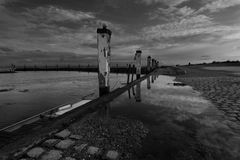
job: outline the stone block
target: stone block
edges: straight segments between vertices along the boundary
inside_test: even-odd
[[[41,156],[44,152],[45,150],[43,148],[39,147],[34,147],[36,148],[33,148],[27,152],[27,155],[32,158],[37,158]]]
[[[66,130],[62,130],[62,131],[55,134],[55,137],[56,135],[59,139],[60,138],[64,139],[68,137],[71,133],[69,130],[65,129]]]
[[[41,159],[42,160],[58,160],[62,158],[62,152],[58,150],[50,150],[50,151],[43,155]]]
[[[110,160],[117,160],[119,157],[119,153],[116,151],[108,151],[106,155],[106,158]]]
[[[93,155],[99,154],[99,150],[100,151],[98,147],[90,146],[87,151],[88,154]]]
[[[57,143],[55,147],[61,149],[66,149],[70,147],[75,144],[75,141],[68,139],[64,140],[63,140],[58,143]]]
[[[80,153],[83,149],[87,147],[87,144],[80,144],[82,145],[75,146],[74,149],[78,152]]]
[[[73,139],[78,140],[82,139],[82,136],[80,135],[71,135],[69,138]]]
[[[56,145],[60,140],[58,139],[50,139],[46,140],[43,144],[45,146],[52,147]]]
[[[62,160],[76,160],[76,159],[71,157],[67,157]]]

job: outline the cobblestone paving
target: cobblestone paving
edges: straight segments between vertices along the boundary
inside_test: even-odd
[[[69,160],[84,159],[86,160],[86,156],[87,154],[88,159],[94,159],[97,157],[102,157],[96,159],[100,159],[115,160],[119,159],[119,154],[118,152],[114,150],[104,151],[101,149],[97,147],[88,145],[89,144],[84,144],[81,140],[81,136],[79,135],[72,134],[69,130],[65,129],[52,136],[51,138],[48,138],[43,142],[30,149],[25,153],[21,154],[20,160],[31,160],[35,159],[40,160]],[[83,155],[85,155],[85,158],[83,158]]]
[[[92,117],[92,118],[89,117],[82,121],[78,121],[72,124],[65,129],[59,131],[53,132],[44,138],[37,142],[23,148],[21,148],[16,152],[9,155],[9,159],[28,160],[124,160],[128,160],[132,159],[133,155],[136,151],[141,146],[142,140],[148,133],[148,129],[144,126],[142,122],[138,121],[130,120],[126,118],[122,117],[114,118],[100,118],[98,114],[95,114],[96,118]]]
[[[177,80],[182,82],[193,87],[196,90],[201,92],[203,97],[204,97],[212,102],[219,110],[223,111],[226,116],[230,120],[240,125],[240,77],[236,77],[225,76],[221,77],[192,77],[194,78],[188,77],[178,77]]]

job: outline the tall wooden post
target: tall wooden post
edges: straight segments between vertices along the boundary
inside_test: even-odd
[[[97,35],[98,53],[98,64],[99,72],[98,70],[99,88],[99,95],[102,96],[109,93],[110,89],[109,83],[110,65],[110,55],[111,51],[110,44],[111,36],[112,32],[108,29],[107,29],[106,25],[103,25],[103,27],[97,29]]]
[[[137,79],[139,79],[141,75],[141,57],[142,51],[141,50],[137,50],[135,54],[134,61],[135,59],[136,69],[136,75]]]

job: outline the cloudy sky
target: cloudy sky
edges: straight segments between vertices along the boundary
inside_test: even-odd
[[[206,62],[216,60],[235,60],[240,59],[240,0],[0,0],[0,60],[1,64],[10,63],[47,63],[70,62],[76,63],[83,62],[89,63],[96,62],[97,49],[96,48],[96,29],[105,23],[113,33],[112,38],[112,50],[113,62],[128,62],[133,56],[136,49],[142,49],[144,56],[150,55],[157,58],[161,62],[165,64],[182,64],[190,62]]]

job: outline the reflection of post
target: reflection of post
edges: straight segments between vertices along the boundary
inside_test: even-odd
[[[107,104],[103,104],[98,107],[100,107],[98,111],[98,116],[103,119],[108,120],[110,112],[110,105],[108,102]]]
[[[151,56],[148,56],[147,61],[147,73],[150,73],[151,69]]]
[[[154,69],[154,59],[152,59],[151,67],[153,71]]]
[[[141,57],[142,51],[141,50],[137,50],[134,58],[136,65],[136,75],[137,79],[139,79],[141,75]]]
[[[141,82],[139,82],[136,86],[136,97],[135,95],[136,102],[141,102]]]
[[[147,79],[147,89],[151,89],[150,80],[150,76],[148,76]]]
[[[98,28],[97,30],[97,34],[98,52],[98,64],[99,70],[98,74],[99,84],[99,95],[101,96],[106,94],[109,93],[110,90],[109,83],[110,63],[110,54],[111,50],[110,49],[111,31],[107,29],[108,28],[104,25],[103,24],[103,28]]]

